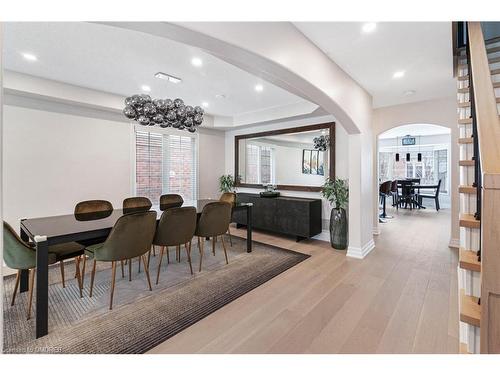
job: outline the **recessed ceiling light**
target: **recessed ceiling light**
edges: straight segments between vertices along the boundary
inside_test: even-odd
[[[415,94],[417,92],[414,90],[408,90],[404,92],[403,95],[409,97],[407,96],[411,96]]]
[[[224,94],[217,94],[214,96],[218,99],[226,99],[227,96]]]
[[[199,67],[203,65],[203,63],[201,59],[197,57],[193,57],[195,58],[192,58],[191,62],[193,66]]]
[[[173,83],[178,83],[182,81],[182,79],[168,74],[161,72],[159,72],[154,75],[157,78],[161,79],[166,80]]]
[[[362,27],[362,31],[365,33],[370,33],[376,30],[377,24],[374,22],[367,22],[369,23],[364,23]]]
[[[202,106],[206,108],[210,105],[209,104],[208,102],[202,102]]]
[[[405,71],[403,70],[399,71],[397,71],[393,74],[393,78],[401,78],[405,75]]]
[[[260,92],[264,91],[263,90],[263,85],[259,84],[258,83],[255,87],[255,91]]]
[[[151,87],[147,85],[143,85],[142,84],[141,89],[146,92],[150,92],[151,91]]]
[[[38,60],[36,55],[35,55],[31,53],[23,53],[22,55],[24,58],[25,59],[29,61],[36,61]]]

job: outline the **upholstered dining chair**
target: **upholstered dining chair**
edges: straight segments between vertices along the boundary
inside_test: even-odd
[[[124,214],[130,213],[139,212],[149,211],[152,206],[152,203],[149,198],[145,197],[131,197],[123,200],[123,206],[122,204]]]
[[[231,207],[235,207],[234,206],[236,202],[236,193],[226,192],[220,196],[219,200],[223,202],[227,202],[227,203],[231,204]],[[227,232],[229,237],[230,243],[231,248],[232,246],[232,238],[230,230],[230,226],[228,226],[228,230]]]
[[[17,270],[17,272],[13,294],[10,306],[14,305],[16,296],[20,281],[21,270],[29,270],[29,281],[28,285],[29,291],[27,317],[28,321],[31,316],[31,312],[35,273],[36,267],[36,252],[34,248],[20,238],[10,225],[4,221],[3,224],[3,239],[4,243],[3,254],[3,258],[6,264],[9,268]],[[64,266],[63,261],[71,257],[75,257],[76,268],[78,285],[80,290],[80,296],[82,296],[82,287],[79,270],[78,260],[84,248],[76,243],[72,243],[50,246],[48,250],[48,263],[53,264],[59,261],[63,287],[65,287],[64,276]]]
[[[167,255],[167,261],[169,264],[169,246],[175,246],[178,257],[180,259],[181,244],[185,247],[191,274],[193,274],[191,259],[191,242],[195,232],[197,221],[197,213],[195,207],[180,207],[167,209],[163,212],[157,227],[155,236],[152,245],[161,246],[156,282],[158,285],[161,268],[163,255],[166,247]]]
[[[170,208],[181,207],[184,202],[183,198],[180,195],[176,194],[165,194],[160,196],[160,210],[163,211]]]
[[[232,207],[228,202],[212,202],[205,205],[197,224],[195,234],[198,238],[198,245],[200,253],[199,271],[201,271],[203,255],[203,243],[202,238],[212,237],[212,251],[215,256],[215,237],[220,236],[225,256],[226,264],[228,264],[228,259],[227,252],[223,235],[227,232],[231,218],[231,213]]]
[[[86,217],[90,219],[95,215],[97,215],[96,218],[100,218],[99,214],[113,211],[113,206],[110,201],[104,200],[85,200],[77,203],[74,210],[74,215],[77,217]],[[85,247],[95,244],[98,244],[103,242],[106,238],[99,238],[90,240],[80,241],[78,242]],[[81,275],[81,282],[83,287],[86,267],[86,256],[87,255],[83,254],[83,263]]]
[[[93,260],[93,264],[91,276],[90,291],[89,296],[92,297],[97,261],[106,262],[111,262],[112,274],[110,301],[109,309],[112,310],[115,283],[116,267],[117,262],[127,259],[131,265],[131,259],[138,257],[142,259],[150,292],[152,290],[149,273],[149,269],[145,255],[150,250],[155,233],[157,215],[155,211],[142,212],[126,214],[118,219],[104,243],[91,245],[85,249],[86,255]]]

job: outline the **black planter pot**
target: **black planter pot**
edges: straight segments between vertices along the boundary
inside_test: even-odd
[[[330,221],[330,238],[331,246],[336,249],[343,250],[347,249],[347,236],[348,230],[346,213],[345,209],[341,208],[333,208],[331,212]]]

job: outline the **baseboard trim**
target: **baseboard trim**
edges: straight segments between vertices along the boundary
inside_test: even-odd
[[[377,227],[373,227],[372,233],[374,234],[372,235],[380,235],[381,231],[380,232],[380,227],[376,226]]]
[[[372,239],[362,247],[361,248],[357,247],[349,246],[347,252],[346,256],[354,258],[361,259],[365,258],[375,247],[375,244],[373,239]]]
[[[457,248],[457,250],[460,246],[460,239],[458,238],[451,238],[448,247],[453,248]]]

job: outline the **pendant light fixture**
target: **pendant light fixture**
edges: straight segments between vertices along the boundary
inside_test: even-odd
[[[411,159],[410,153],[406,153],[406,161],[409,162],[410,162],[410,157]]]
[[[399,162],[400,158],[399,151],[399,139],[397,136],[397,151],[395,155],[395,161],[398,162]]]
[[[420,162],[422,161],[422,155],[420,147],[421,143],[421,136],[419,136],[419,151],[417,155],[417,159],[419,163]]]

